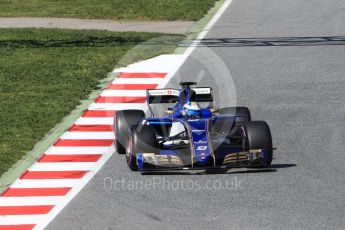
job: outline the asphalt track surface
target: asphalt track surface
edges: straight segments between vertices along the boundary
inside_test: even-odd
[[[114,155],[91,181],[48,227],[48,229],[343,229],[345,225],[344,167],[345,131],[344,125],[345,115],[345,38],[345,1],[333,0],[318,1],[294,0],[281,1],[271,0],[234,0],[206,37],[201,45],[210,47],[198,47],[178,72],[177,79],[182,75],[184,80],[194,80],[199,76],[204,76],[199,84],[212,86],[223,96],[232,80],[217,79],[217,74],[209,75],[210,70],[201,59],[205,53],[215,54],[220,57],[230,72],[236,87],[238,105],[246,105],[251,109],[253,119],[266,120],[271,127],[274,144],[276,149],[271,169],[253,172],[233,170],[225,174],[189,175],[174,174],[160,175],[142,175],[130,172],[125,163],[124,156]],[[114,181],[125,181],[144,182],[156,181],[157,185],[136,190],[109,188],[109,183],[104,183],[109,176]],[[219,189],[219,184],[226,185],[226,181],[234,182],[234,186]],[[217,181],[214,188],[204,189],[209,181]],[[180,183],[180,189],[173,188],[172,183]],[[221,105],[227,105],[231,100],[221,100]],[[169,85],[176,85],[177,80],[173,79]]]

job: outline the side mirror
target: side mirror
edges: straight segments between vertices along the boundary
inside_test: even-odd
[[[164,113],[168,115],[171,114],[175,113],[174,112],[173,110],[165,110]]]
[[[219,112],[219,108],[214,107],[209,110],[213,113],[218,113]]]

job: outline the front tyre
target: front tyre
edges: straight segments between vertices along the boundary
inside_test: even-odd
[[[127,163],[129,167],[132,171],[137,171],[138,169],[136,158],[137,153],[158,153],[158,142],[156,137],[156,133],[153,127],[145,125],[135,125],[130,128],[128,138],[128,142],[126,156]]]
[[[122,111],[117,111],[115,116],[114,119],[114,123],[115,143],[114,141],[116,151],[120,154],[125,154],[126,152],[125,145],[126,147],[127,143],[128,131],[131,126],[137,124],[137,122],[141,119],[145,117],[145,113],[141,110],[120,110]]]
[[[272,160],[273,156],[273,150],[271,133],[270,129],[268,125],[265,121],[254,121],[246,123],[243,125],[244,137],[244,151],[248,151],[252,149],[264,149],[267,151],[268,155],[266,158],[266,162],[262,166],[266,167],[271,165]]]
[[[252,121],[251,120],[251,114],[248,108],[246,107],[226,107],[219,109],[219,114],[222,115],[226,116],[237,117],[236,118],[232,120],[226,119],[221,119],[214,122],[214,131],[219,134],[221,134],[227,136],[240,136],[240,132],[241,132],[240,128],[242,127],[244,123]]]

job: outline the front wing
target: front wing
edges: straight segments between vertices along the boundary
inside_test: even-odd
[[[267,166],[268,154],[267,150],[261,149],[253,149],[248,151],[242,152],[233,152],[225,155],[221,160],[215,158],[212,164],[206,165],[200,165],[196,163],[186,164],[184,160],[178,155],[165,154],[143,153],[138,153],[136,157],[138,168],[139,171],[172,170],[196,170],[212,168],[222,168],[226,167],[231,168],[245,167],[256,166]]]

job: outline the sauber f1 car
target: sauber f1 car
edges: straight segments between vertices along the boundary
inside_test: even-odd
[[[249,109],[245,107],[230,107],[219,109],[213,107],[213,98],[212,89],[208,87],[192,87],[196,82],[180,82],[181,89],[157,89],[147,90],[147,103],[152,117],[146,117],[143,110],[125,110],[117,111],[114,119],[115,145],[116,151],[120,154],[126,154],[127,164],[131,170],[136,171],[200,169],[242,167],[267,167],[271,165],[273,150],[270,128],[265,121],[252,121]],[[173,107],[168,108],[163,116],[155,117],[151,104],[175,103]],[[200,103],[207,104],[204,108],[200,108]]]

